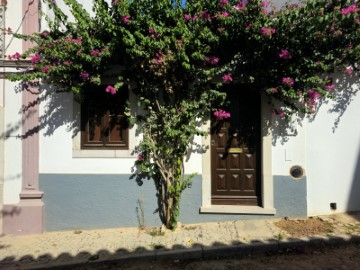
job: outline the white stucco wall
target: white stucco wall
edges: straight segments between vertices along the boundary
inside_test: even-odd
[[[22,140],[18,137],[22,135],[21,124],[21,118],[20,109],[22,105],[21,93],[16,93],[15,88],[16,84],[7,81],[5,84],[5,111],[4,115],[5,121],[5,130],[6,135],[5,139],[4,148],[5,152],[4,157],[4,203],[8,204],[11,203],[17,203],[19,200],[19,194],[21,190],[22,160]]]
[[[308,116],[303,119],[299,118],[291,125],[297,132],[284,128],[287,124],[281,121],[275,116],[273,120],[272,175],[277,176],[289,176],[290,166],[297,165],[303,166],[307,182],[307,201],[308,215],[329,214],[336,212],[360,211],[360,164],[360,122],[358,118],[360,111],[360,95],[359,90],[360,81],[337,73],[334,77],[338,86],[335,92],[337,97],[333,100],[322,104],[317,114]],[[337,203],[337,211],[331,210],[330,203]]]
[[[0,133],[4,136],[4,132],[11,136],[3,138],[3,147],[0,151],[3,151],[4,163],[4,175],[3,198],[3,203],[6,204],[17,203],[19,200],[19,194],[21,190],[22,157],[21,140],[16,136],[21,135],[21,116],[20,111],[22,103],[21,93],[16,93],[15,89],[17,84],[4,80],[0,80],[0,90],[1,102],[0,106],[3,106],[4,111],[3,126],[3,131]],[[13,5],[9,3],[5,13],[5,28],[10,27],[14,33],[21,33],[22,29],[21,18],[19,11],[21,12],[21,5],[17,4]],[[5,55],[11,55],[17,52],[22,52],[22,42],[9,35],[5,35]],[[15,69],[5,68],[1,71],[11,72],[18,71]]]
[[[80,125],[77,116],[80,114],[78,110],[79,106],[74,104],[73,98],[71,93],[55,93],[47,97],[40,105],[41,124],[40,141],[40,173],[80,173],[103,174],[130,174],[137,155],[126,154],[123,150],[125,157],[108,158],[104,157],[94,157],[94,154],[89,155],[90,157],[83,157],[87,154],[76,153],[79,148],[73,137],[79,131]],[[201,155],[198,153],[192,153],[189,159],[186,159],[186,173],[201,172]],[[129,131],[130,143],[130,153],[139,140],[138,136],[134,138],[136,126]],[[134,114],[137,110],[136,105],[131,108]],[[95,153],[99,150],[87,150],[87,152]],[[199,137],[195,140],[200,143]]]
[[[359,118],[360,110],[360,92],[355,91],[360,89],[360,80],[352,79],[341,80],[343,86],[338,88],[339,94],[352,93],[347,98],[340,101],[341,94],[338,97],[339,103],[332,101],[322,106],[313,121],[309,121],[307,127],[307,138],[306,143],[307,159],[308,191],[308,209],[309,215],[324,214],[329,214],[334,212],[330,210],[330,203],[334,202],[337,203],[337,212],[360,210],[360,122]],[[335,77],[339,80],[342,76]]]
[[[290,176],[290,168],[295,165],[299,165],[305,169],[306,161],[306,151],[305,147],[306,135],[306,124],[299,118],[297,116],[293,117],[289,124],[277,116],[273,116],[273,130],[272,134],[273,138],[272,157],[272,174],[279,176]],[[306,175],[306,169],[305,172]]]

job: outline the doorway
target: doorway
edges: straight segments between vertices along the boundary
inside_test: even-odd
[[[226,90],[228,103],[223,109],[231,113],[230,119],[217,120],[213,115],[211,121],[211,205],[238,205],[261,206],[261,101],[259,91],[253,91],[244,87],[234,86]]]

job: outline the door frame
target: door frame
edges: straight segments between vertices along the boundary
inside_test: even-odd
[[[271,130],[266,127],[270,127],[272,123],[272,117],[271,108],[268,102],[268,97],[261,95],[261,160],[260,180],[261,182],[261,203],[262,207],[258,206],[226,205],[211,205],[211,153],[210,149],[211,145],[211,136],[209,135],[202,138],[202,144],[206,146],[208,150],[202,156],[202,204],[200,208],[200,213],[222,213],[243,214],[276,215],[276,209],[274,208],[273,187],[272,162],[272,135]],[[211,123],[210,119],[202,126],[202,130],[206,131],[210,131]]]

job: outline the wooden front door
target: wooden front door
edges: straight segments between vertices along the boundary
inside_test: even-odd
[[[230,103],[225,109],[230,112],[231,118],[220,121],[213,118],[211,129],[211,151],[212,205],[254,205],[261,206],[261,183],[260,179],[261,175],[260,171],[261,167],[260,160],[261,147],[260,140],[261,129],[260,120],[261,111],[260,102],[260,96],[256,92],[234,87],[234,89],[227,90],[227,96]]]

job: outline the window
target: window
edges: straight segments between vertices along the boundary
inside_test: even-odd
[[[81,149],[125,149],[123,150],[129,149],[128,136],[128,120],[124,113],[126,102],[128,99],[128,89],[120,89],[115,95],[105,92],[105,86],[101,87],[96,87],[86,90],[84,102],[81,105]]]

